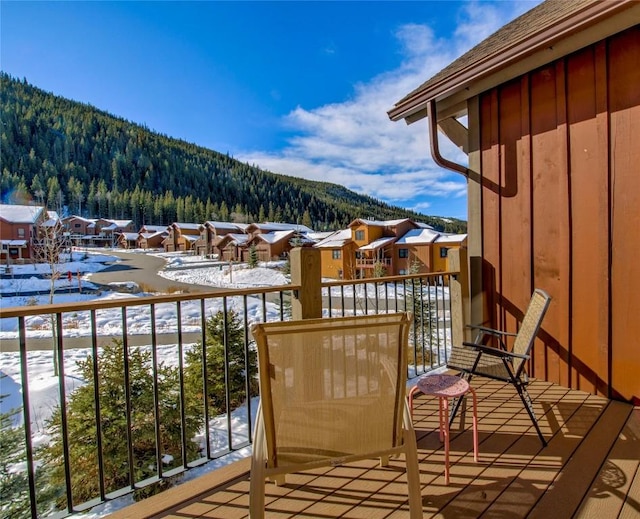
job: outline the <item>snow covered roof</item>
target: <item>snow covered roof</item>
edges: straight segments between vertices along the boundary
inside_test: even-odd
[[[306,238],[307,238],[316,242],[323,240],[336,233],[336,231],[323,231],[321,232],[317,232],[305,233]]]
[[[352,234],[350,229],[346,229],[342,230],[336,231],[329,236],[317,243],[314,247],[321,248],[340,248],[350,241]]]
[[[172,225],[183,230],[191,230],[198,231],[199,233],[200,225],[201,224],[189,223],[184,223],[174,222]]]
[[[228,242],[237,245],[243,245],[248,241],[249,237],[248,235],[244,234],[229,233],[223,237],[218,246]]]
[[[134,232],[124,232],[120,234],[128,241],[134,241],[138,239],[139,235],[138,233]]]
[[[4,204],[0,204],[0,217],[10,223],[22,223],[35,224],[45,209],[41,206],[39,206]]]
[[[365,250],[376,250],[386,245],[393,243],[397,239],[394,237],[386,237],[375,240],[368,244],[361,246],[358,250],[362,251]]]
[[[421,228],[417,229],[412,229],[399,238],[396,244],[426,244],[434,242],[440,235],[439,233],[435,231],[430,228]]]
[[[166,229],[162,231],[139,233],[139,234],[142,238],[147,239],[157,236],[167,235]]]
[[[362,224],[370,226],[389,227],[395,226],[401,223],[407,222],[411,220],[409,218],[390,220],[384,221],[363,219],[359,218],[351,222],[348,227],[351,227],[357,225],[362,225]]]
[[[89,223],[95,224],[96,220],[97,219],[90,219],[86,218],[76,215],[72,215],[67,217],[63,218],[63,221],[66,222],[73,220],[80,220]],[[51,214],[51,212],[48,213]]]
[[[260,239],[270,244],[274,244],[291,237],[295,234],[295,230],[285,230],[281,231],[278,231],[260,234],[256,236],[255,235],[255,239]]]
[[[442,234],[434,241],[437,243],[460,243],[467,238],[467,234]]]
[[[141,229],[141,231],[143,231],[147,233],[151,233],[166,232],[167,230],[167,226],[159,225],[143,225]]]
[[[4,247],[4,248],[11,247],[25,247],[27,244],[27,240],[0,240],[0,245]]]
[[[302,233],[306,233],[313,232],[313,230],[306,226],[301,224],[283,223],[268,222],[264,223],[254,223],[247,226],[249,228],[254,228],[259,229],[262,233],[269,232],[287,230],[292,230],[297,231]]]
[[[204,225],[214,227],[217,229],[233,230],[238,231],[244,231],[248,224],[239,224],[230,222],[214,221],[206,221]]]

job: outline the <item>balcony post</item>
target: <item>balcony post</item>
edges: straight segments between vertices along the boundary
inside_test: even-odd
[[[292,302],[292,317],[297,320],[301,319],[318,318],[322,317],[321,271],[321,267],[320,250],[312,247],[299,247],[291,250],[290,256],[291,284],[301,286],[300,290],[295,290]]]
[[[452,339],[453,344],[460,344],[464,341],[471,341],[470,332],[466,327],[470,322],[470,305],[469,288],[468,255],[466,247],[461,247],[458,249],[449,249],[448,255],[450,270],[457,273],[456,276],[451,278],[450,287],[451,309]]]

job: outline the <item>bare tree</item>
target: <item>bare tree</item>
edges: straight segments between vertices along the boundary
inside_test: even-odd
[[[39,226],[37,231],[38,235],[33,241],[33,245],[34,257],[37,263],[49,265],[50,271],[48,274],[50,280],[49,289],[49,304],[53,304],[55,291],[56,282],[61,276],[63,257],[64,252],[70,250],[70,240],[60,219],[54,222]],[[57,330],[55,314],[50,314],[49,317],[52,334],[52,343],[54,374],[58,375],[57,357],[55,353],[57,345]]]

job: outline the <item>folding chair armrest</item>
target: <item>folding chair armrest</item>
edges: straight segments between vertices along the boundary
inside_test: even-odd
[[[522,354],[506,351],[496,348],[473,343],[465,342],[464,345],[476,349],[476,351],[487,354],[493,356],[503,358],[517,358],[527,360],[531,357],[528,355]]]
[[[476,325],[467,325],[468,328],[481,331],[481,332],[497,336],[517,336],[516,333],[509,332],[493,329],[487,327]]]

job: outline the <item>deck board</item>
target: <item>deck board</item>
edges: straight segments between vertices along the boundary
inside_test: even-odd
[[[444,483],[444,452],[437,432],[438,418],[437,400],[423,395],[416,397],[414,410],[424,517],[465,519],[538,517],[560,519],[600,517],[640,518],[640,408],[541,381],[533,381],[529,389],[542,430],[550,443],[543,448],[518,396],[512,388],[499,382],[478,378],[471,381],[478,394],[480,456],[478,464],[473,459],[470,405],[456,420],[451,431],[450,457],[451,477],[449,486]],[[319,469],[287,476],[286,485],[278,486],[267,483],[265,500],[268,519],[314,518],[321,519],[407,519],[409,515],[404,459],[392,459],[388,467],[380,468],[376,460],[364,460],[343,466]],[[216,519],[248,518],[249,488],[249,462],[242,460],[112,514],[108,519]]]

